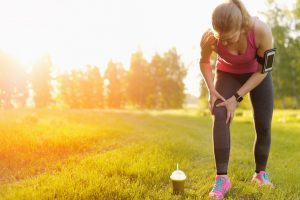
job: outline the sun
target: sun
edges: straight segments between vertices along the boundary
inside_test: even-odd
[[[18,45],[14,45],[12,44],[7,48],[3,48],[2,50],[11,57],[15,61],[21,64],[22,67],[25,68],[26,71],[30,71],[32,66],[37,60],[40,57],[44,54],[45,54],[45,50],[33,48]]]

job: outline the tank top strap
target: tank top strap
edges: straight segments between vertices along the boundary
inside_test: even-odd
[[[248,34],[248,41],[251,46],[251,47],[256,49],[255,32],[255,28],[256,22],[259,18],[258,17],[254,17],[253,27],[252,28]]]

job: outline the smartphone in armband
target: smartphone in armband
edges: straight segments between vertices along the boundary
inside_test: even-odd
[[[262,69],[261,73],[268,73],[266,72],[272,71],[272,66],[273,64],[276,51],[276,48],[274,48],[272,49],[266,50],[264,54],[264,57],[263,58],[257,55],[257,59],[258,63],[260,63],[262,65]]]

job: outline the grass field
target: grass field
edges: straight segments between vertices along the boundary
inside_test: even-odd
[[[100,110],[34,111],[30,110],[16,111],[0,111],[0,199],[139,199],[206,199],[214,181],[215,169],[211,131],[211,116],[206,112],[201,112],[196,109],[184,109],[180,110],[156,111]],[[234,186],[225,199],[262,199],[291,200],[300,199],[300,111],[286,111],[278,110],[274,111],[272,141],[267,171],[276,189],[261,188],[250,183],[255,167],[252,149],[255,136],[250,111],[237,110],[231,129],[231,151],[229,167],[229,175]],[[172,195],[172,188],[169,176],[176,167],[176,162],[187,175],[184,195]]]

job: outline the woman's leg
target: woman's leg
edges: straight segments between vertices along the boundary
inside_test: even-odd
[[[274,95],[272,78],[272,74],[270,72],[265,79],[255,88],[250,92],[250,97],[253,109],[254,118],[254,122],[256,133],[256,139],[254,145],[254,154],[256,166],[256,172],[265,171],[267,163],[270,148],[271,140],[271,125],[273,112],[274,100]]]
[[[228,165],[230,150],[230,125],[226,123],[227,111],[225,107],[216,107],[216,103],[217,104],[223,101],[217,100],[214,106],[213,111],[213,132],[214,152],[217,171],[217,175],[227,174]],[[227,99],[233,96],[237,90],[241,87],[241,83],[236,79],[234,74],[223,72],[217,71],[215,85],[216,90],[226,99]]]

